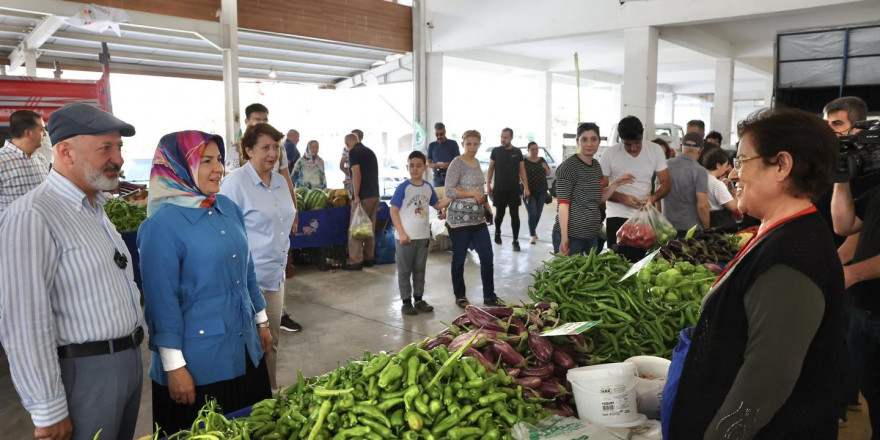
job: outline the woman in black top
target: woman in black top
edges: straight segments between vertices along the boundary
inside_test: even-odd
[[[547,178],[550,174],[551,170],[544,158],[538,156],[538,152],[539,148],[537,143],[533,141],[528,143],[528,155],[524,161],[525,169],[530,188],[530,196],[525,200],[528,217],[528,223],[531,239],[531,244],[535,244],[537,240],[536,228],[542,214],[546,199],[548,196]]]
[[[792,109],[767,109],[756,112],[738,124],[740,141],[730,178],[735,184],[739,210],[761,220],[758,233],[727,267],[703,301],[702,315],[693,331],[671,414],[668,439],[837,439],[839,375],[844,343],[841,299],[844,293],[843,272],[831,234],[811,200],[827,191],[837,162],[838,141],[828,125],[815,115]]]

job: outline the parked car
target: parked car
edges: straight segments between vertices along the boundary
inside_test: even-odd
[[[550,190],[551,195],[555,198],[556,194],[555,181],[556,169],[560,163],[556,161],[548,149],[544,147],[539,147],[538,152],[539,157],[543,157],[547,163],[551,170],[551,174],[547,178],[547,185]],[[479,161],[485,177],[487,175],[490,159],[492,149],[497,147],[491,147],[478,152],[476,157]],[[523,153],[524,158],[528,155],[528,148],[524,146],[522,147],[518,147]]]

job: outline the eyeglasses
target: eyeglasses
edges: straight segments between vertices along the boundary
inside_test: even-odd
[[[759,158],[762,156],[743,157],[739,157],[739,156],[733,158],[733,167],[736,171],[740,171],[742,167],[743,162],[745,162],[754,159]]]

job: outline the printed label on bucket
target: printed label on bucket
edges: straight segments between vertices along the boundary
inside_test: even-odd
[[[633,414],[632,404],[630,401],[627,385],[621,383],[600,387],[599,392],[601,396],[601,413],[603,417],[615,417]]]

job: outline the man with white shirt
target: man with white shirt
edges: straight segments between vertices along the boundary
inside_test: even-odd
[[[127,247],[103,210],[107,198],[103,193],[117,188],[123,159],[121,155],[122,137],[135,135],[134,127],[95,107],[75,102],[55,111],[49,118],[48,131],[54,144],[55,166],[42,184],[14,202],[0,216],[0,276],[0,338],[8,355],[11,376],[25,408],[31,415],[37,439],[92,439],[100,429],[102,438],[133,439],[140,403],[143,369],[140,346],[144,336],[140,294],[133,280],[133,269]]]
[[[652,205],[668,194],[672,184],[663,150],[658,144],[643,141],[644,128],[640,120],[634,116],[627,116],[618,123],[618,134],[622,142],[609,148],[603,155],[600,162],[606,182],[612,182],[628,173],[635,175],[635,182],[622,186],[606,201],[606,232],[608,247],[616,246],[619,252],[633,262],[645,255],[645,250],[626,246],[617,246],[616,234],[625,221],[647,204]],[[654,179],[655,175],[657,182],[655,186]]]
[[[49,170],[49,163],[38,151],[46,134],[45,126],[39,114],[29,110],[18,110],[10,115],[10,131],[12,136],[0,150],[0,214],[14,201],[39,185],[45,180]]]

